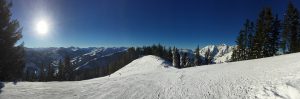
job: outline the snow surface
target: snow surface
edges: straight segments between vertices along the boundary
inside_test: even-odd
[[[156,98],[163,99],[245,99],[300,99],[300,53],[299,53],[268,58],[245,61],[210,65],[194,67],[182,69],[178,69],[171,67],[163,60],[155,56],[147,56],[137,59],[113,74],[109,76],[89,80],[69,82],[20,82],[15,85],[11,83],[6,83],[0,95],[0,99],[145,99],[143,98],[150,99]]]

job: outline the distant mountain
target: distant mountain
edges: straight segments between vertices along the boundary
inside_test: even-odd
[[[39,67],[43,64],[45,65],[52,64],[57,67],[59,60],[63,60],[64,56],[68,55],[72,58],[71,62],[76,66],[76,70],[81,69],[85,69],[97,66],[104,67],[104,66],[108,66],[109,63],[116,60],[121,54],[122,53],[126,51],[128,49],[125,47],[113,47],[109,48],[101,47],[93,47],[85,48],[71,47],[65,48],[61,47],[59,48],[55,47],[52,47],[48,48],[27,48],[25,49],[26,53],[26,69],[24,70],[39,71]]]
[[[209,45],[202,48],[201,48],[199,52],[202,59],[204,60],[205,54],[208,50],[210,51],[210,55],[213,59],[212,60],[213,63],[222,63],[230,61],[234,46],[230,46],[225,44],[220,44],[222,45]],[[180,49],[181,54],[184,53],[188,53],[189,57],[192,58],[194,57],[194,51],[189,49]]]
[[[231,57],[234,47],[235,46],[229,46],[225,44],[220,44],[222,45],[209,45],[201,49],[200,48],[200,52],[199,50],[201,56],[204,57],[206,52],[209,50],[210,52],[210,54],[213,59],[212,61],[215,63],[222,63],[230,61]]]
[[[55,47],[52,47],[48,48],[27,48],[25,49],[26,53],[26,66],[25,70],[35,71],[39,71],[40,67],[42,64],[46,65],[51,64],[57,68],[59,60],[63,60],[65,55],[69,55],[72,59],[71,61],[75,67],[75,70],[81,70],[88,69],[99,66],[100,67],[104,67],[108,66],[111,62],[118,61],[118,59],[122,53],[123,53],[128,49],[125,47],[112,47],[108,48],[102,47],[91,47],[87,48],[71,47],[66,48],[60,47],[61,48]],[[202,58],[204,58],[205,54],[208,50],[209,49],[214,63],[223,63],[229,61],[231,58],[232,52],[234,47],[223,44],[221,45],[209,45],[203,48],[199,51]],[[189,49],[180,49],[180,52],[185,52],[189,54],[189,57],[193,58],[194,56],[194,51]]]

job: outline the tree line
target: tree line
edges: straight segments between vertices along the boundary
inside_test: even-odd
[[[237,46],[233,52],[232,56],[231,61],[239,61],[244,60],[261,58],[275,56],[275,55],[292,53],[299,52],[300,50],[300,27],[299,12],[297,8],[290,2],[288,5],[286,12],[285,11],[283,22],[279,19],[278,15],[274,15],[271,8],[267,7],[262,9],[255,23],[247,19],[244,24],[242,29],[241,29],[237,38],[236,41]]]
[[[53,65],[55,64],[50,63],[46,64],[44,63],[40,64],[39,69],[39,71],[34,71],[26,70],[24,74],[23,75],[23,80],[28,81],[70,81],[75,80],[75,76],[76,71],[75,73],[74,68],[76,66],[72,65],[70,56],[66,55],[63,60],[60,59],[58,63],[58,66]]]

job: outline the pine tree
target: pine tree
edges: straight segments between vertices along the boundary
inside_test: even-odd
[[[241,30],[238,37],[236,41],[237,46],[236,51],[237,49],[236,54],[237,55],[236,58],[237,60],[235,61],[245,60],[245,55],[244,57],[245,49],[245,40],[247,40],[243,37],[245,37],[245,31],[243,30]]]
[[[253,34],[255,33],[254,24],[253,22],[250,22],[250,24],[248,36],[247,39],[248,37],[247,51],[247,57],[248,55],[247,59],[254,59],[253,49],[254,43],[253,41],[255,40],[253,40],[254,38]]]
[[[142,48],[138,47],[137,46],[136,51],[137,57],[141,57],[142,55]]]
[[[253,39],[252,35],[253,29],[253,25],[251,21],[247,20],[246,21],[243,28],[240,31],[236,41],[237,46],[234,50],[232,55],[232,59],[231,60],[233,61],[237,61],[246,60],[250,58],[250,54],[248,53],[250,53],[253,41],[252,39]]]
[[[41,64],[40,71],[39,70],[40,74],[39,77],[39,81],[45,81],[45,65],[43,64]]]
[[[164,47],[160,44],[159,43],[157,47],[158,55],[159,57],[163,57],[163,55]]]
[[[241,41],[240,52],[241,52],[239,56],[240,56],[241,60],[247,60],[249,56],[248,55],[248,47],[249,41],[248,36],[250,33],[250,24],[251,26],[250,22],[251,24],[250,20],[247,19],[242,30],[241,31],[241,35],[240,35],[242,40]]]
[[[253,41],[254,45],[253,46],[253,51],[254,58],[260,58],[267,57],[271,56],[270,53],[272,50],[270,46],[271,45],[270,38],[270,34],[272,29],[271,28],[273,18],[272,15],[271,10],[270,8],[266,8],[261,11],[258,19],[256,25],[256,32]]]
[[[19,45],[15,45],[17,41],[22,38],[21,30],[19,24],[20,23],[16,20],[12,20],[11,18],[11,14],[10,9],[12,7],[12,3],[9,3],[5,0],[0,0],[0,47],[1,45],[0,52],[0,81],[14,81],[18,80],[22,78],[23,68],[25,67],[24,56],[24,51],[23,44]]]
[[[186,63],[185,67],[191,67],[192,66],[191,61],[192,60],[188,57],[186,57]]]
[[[172,60],[172,50],[170,46],[168,49],[168,50],[167,54],[168,52],[167,57],[168,57],[167,60],[171,62]]]
[[[238,57],[239,59],[238,54],[237,50],[238,52],[237,47],[233,49],[233,53],[232,53],[230,61],[233,62],[238,61]]]
[[[173,47],[173,53],[172,51],[173,55],[173,66],[177,68],[180,68],[180,55],[177,48]]]
[[[174,67],[177,67],[177,64],[176,64],[178,60],[177,61],[176,53],[176,49],[177,48],[173,47],[172,54],[172,61],[173,59],[172,64]]]
[[[65,75],[64,70],[64,65],[62,61],[63,60],[59,60],[58,67],[58,80],[62,80],[61,81],[65,80],[64,75]]]
[[[205,53],[205,62],[206,66],[207,64],[211,64],[212,62],[210,50],[209,48]]]
[[[196,47],[194,54],[195,52],[194,65],[196,66],[200,66],[201,64],[201,59],[199,51],[200,51],[199,45],[198,44],[197,49]]]
[[[280,40],[279,42],[280,27],[280,20],[278,19],[278,15],[276,15],[273,22],[272,26],[272,30],[271,30],[272,32],[271,37],[270,41],[271,39],[271,54],[272,56],[276,55],[278,50],[279,50],[279,46]]]
[[[180,64],[180,55],[178,49],[176,47],[176,53],[175,54],[177,59],[175,60],[177,60],[176,65],[177,63],[177,68],[182,68]]]
[[[47,73],[47,81],[53,81],[54,79],[54,75],[55,71],[52,65],[51,64],[51,63],[48,64]]]
[[[299,51],[299,39],[298,37],[300,33],[299,32],[299,13],[297,9],[298,8],[295,8],[293,4],[290,2],[288,6],[288,8],[284,17],[283,28],[283,33],[282,38],[283,42],[282,43],[282,47],[285,53],[293,53]]]
[[[184,65],[185,59],[183,55],[183,52],[180,52],[180,66],[183,67]]]
[[[186,67],[187,61],[187,57],[188,57],[186,52],[183,52],[181,58],[181,68],[182,68]]]
[[[184,67],[191,67],[190,59],[187,52],[184,53],[185,59],[184,58],[185,62]]]
[[[273,17],[271,8],[265,8],[264,20],[264,29],[263,33],[264,32],[266,36],[265,40],[265,44],[263,46],[263,51],[264,57],[268,57],[273,56],[272,41],[273,43],[272,38],[272,27],[274,22],[272,21],[274,21],[274,17]]]
[[[72,80],[73,74],[73,69],[70,56],[68,55],[66,55],[64,59],[64,68],[63,73],[64,71],[64,75],[63,75],[65,80]]]

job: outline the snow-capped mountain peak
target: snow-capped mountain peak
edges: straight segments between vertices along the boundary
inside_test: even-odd
[[[222,44],[218,45],[210,45],[206,46],[201,49],[200,50],[199,52],[202,57],[205,57],[205,53],[209,51],[210,55],[210,57],[212,57],[213,62],[217,63],[221,63],[229,61],[231,58],[232,53],[234,46],[230,46],[225,44]]]

